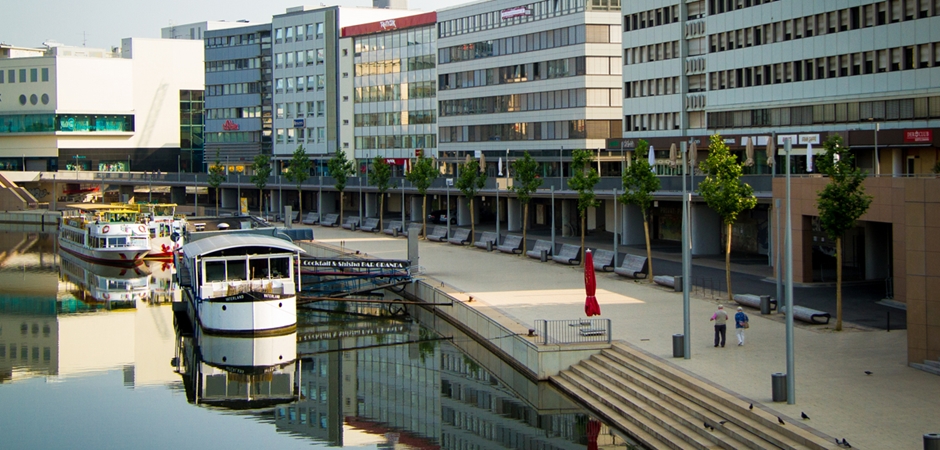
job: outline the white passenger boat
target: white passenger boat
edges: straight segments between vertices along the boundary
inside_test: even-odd
[[[186,226],[186,218],[175,214],[177,204],[139,204],[146,221],[150,236],[151,250],[147,257],[149,259],[172,259],[174,252],[184,245],[183,232]]]
[[[146,225],[139,222],[139,213],[122,205],[74,204],[65,212],[59,234],[59,245],[61,249],[76,256],[96,263],[133,266],[138,264],[151,251],[149,235]]]
[[[299,256],[304,250],[288,241],[268,236],[236,233],[224,233],[200,239],[184,245],[176,260],[177,273],[189,317],[194,324],[200,324],[208,334],[237,334],[258,335],[290,333],[296,330],[296,294],[299,289]]]
[[[147,265],[140,261],[137,266],[125,267],[112,266],[92,263],[68,253],[60,253],[60,259],[59,270],[60,280],[71,285],[68,289],[76,298],[86,303],[102,305],[108,310],[121,309],[135,309],[138,301],[146,301],[150,295],[150,284],[151,274]]]

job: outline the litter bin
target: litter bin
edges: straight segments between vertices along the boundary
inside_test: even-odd
[[[547,250],[544,250],[544,249],[540,251],[540,258],[541,262],[547,262],[547,255],[548,257]]]
[[[940,450],[940,433],[928,433],[923,435],[923,450]]]
[[[770,295],[760,295],[760,311],[762,315],[770,314]]]
[[[787,400],[787,374],[783,373],[772,373],[772,398],[773,402],[782,402]]]
[[[674,276],[674,292],[682,292],[683,290],[683,277],[681,276]]]
[[[490,252],[492,251],[493,243],[492,241],[487,240],[486,243],[486,249],[489,253]]]
[[[678,358],[684,357],[684,334],[674,334],[672,338],[673,348],[673,357]]]

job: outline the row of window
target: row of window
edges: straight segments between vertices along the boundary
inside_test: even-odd
[[[275,114],[276,118],[293,118],[296,111],[296,117],[300,118],[304,117],[304,106],[306,106],[306,116],[322,116],[325,114],[326,102],[321,100],[315,101],[300,102],[278,103],[275,106]]]
[[[567,108],[623,106],[620,100],[620,89],[585,89],[584,88],[522,94],[514,94],[476,98],[449,100],[440,102],[441,117],[468,115],[531,111],[563,109]]]
[[[758,109],[744,111],[708,112],[708,128],[732,128],[810,125],[833,123],[855,123],[868,120],[885,121],[932,119],[940,118],[940,96],[892,100],[822,104],[809,106]]]
[[[494,85],[568,77],[586,74],[586,57],[582,56],[555,60],[467,71],[439,75],[439,90],[446,90]],[[619,66],[619,59],[614,66]]]
[[[242,34],[238,35],[207,38],[204,39],[206,48],[214,48],[256,44],[261,43],[271,43],[270,31],[261,31],[257,33]]]
[[[134,132],[134,115],[95,115],[73,114],[19,114],[0,116],[0,133],[68,132]]]
[[[842,77],[934,67],[940,65],[940,42],[824,57],[766,65],[710,72],[710,90],[731,89],[745,87]]]
[[[40,351],[38,346],[32,346],[32,358],[29,358],[29,347],[24,344],[20,348],[19,358],[23,361],[39,362],[40,358]],[[51,348],[47,346],[42,348],[42,360],[46,362],[51,362]],[[9,355],[10,360],[16,360],[17,356],[16,343],[9,343]],[[0,344],[0,359],[7,359],[7,346]],[[44,330],[49,328],[47,325]],[[48,332],[44,335],[48,336]]]
[[[290,68],[295,66],[312,65],[317,65],[324,64],[325,60],[325,49],[320,48],[318,49],[310,49],[294,52],[294,51],[274,54],[275,67],[279,68],[286,67]]]
[[[275,139],[276,143],[281,144],[285,143],[290,144],[305,143],[321,143],[326,141],[326,131],[325,127],[316,127],[314,128],[288,128],[284,129],[280,128],[275,130]]]
[[[389,101],[403,100],[425,98],[432,98],[436,96],[436,89],[434,81],[419,82],[359,87],[355,88],[355,95],[354,102],[359,103]]]
[[[625,115],[623,121],[624,131],[628,132],[635,131],[665,130],[670,130],[679,129],[680,123],[680,112],[667,112],[665,113],[639,114],[631,115]]]
[[[284,92],[301,92],[305,90],[309,91],[314,89],[318,90],[322,90],[325,88],[326,80],[326,76],[321,74],[322,75],[313,75],[296,77],[278,78],[275,81],[275,91],[279,93]]]
[[[626,15],[623,18],[623,32],[631,31],[678,22],[679,14],[679,5],[672,5]]]
[[[258,131],[237,131],[233,132],[222,132],[206,133],[206,144],[237,143],[255,143],[261,141],[261,133]]]
[[[266,67],[262,64],[262,60],[259,56],[252,58],[247,58],[231,60],[217,61],[209,61],[205,63],[206,72],[213,72],[239,70],[250,69],[258,69]]]
[[[439,132],[440,142],[477,142],[500,141],[550,140],[563,139],[603,139],[622,136],[620,120],[580,120],[540,122],[522,122],[501,124],[440,127]]]
[[[432,110],[415,110],[413,111],[399,111],[383,113],[372,113],[356,114],[354,118],[354,126],[359,127],[370,127],[379,126],[402,125],[429,124],[435,123],[436,111]]]
[[[576,25],[568,27],[491,40],[476,42],[438,49],[438,58],[439,64],[444,64],[512,54],[556,48],[587,43],[611,43],[610,27],[606,25]]]
[[[399,149],[432,148],[437,147],[437,139],[435,135],[396,135],[392,136],[355,136],[355,148],[359,150],[380,149]]]
[[[77,244],[84,246],[86,234],[84,232],[80,232],[70,229],[64,228],[59,230],[60,237]]]
[[[708,0],[708,15],[714,15],[760,5],[778,1],[780,0]]]
[[[37,337],[40,331],[39,324],[34,322],[30,327],[26,322],[22,322],[19,328],[21,336],[26,336],[31,329],[33,335]],[[51,333],[51,326],[47,323],[43,323],[42,330],[43,337],[49,337]],[[15,357],[15,352],[16,344],[11,343],[10,346],[12,357]],[[5,349],[3,344],[0,344],[0,352],[0,356],[5,356]]]
[[[379,75],[391,73],[399,73],[403,71],[413,71],[431,69],[436,68],[434,55],[425,55],[421,56],[411,57],[400,59],[396,59],[355,64],[355,76],[374,75]]]
[[[20,69],[10,69],[6,71],[6,79],[4,79],[4,71],[0,70],[0,83],[15,83],[19,80],[19,83],[36,82],[49,82],[49,68],[22,68]]]
[[[629,82],[624,83],[623,94],[624,98],[637,98],[653,96],[679,94],[679,77],[668,77],[656,79],[648,79]]]
[[[442,38],[520,24],[584,11],[586,6],[586,0],[544,0],[500,11],[491,11],[464,17],[437,22],[438,34]],[[602,4],[606,5],[617,4],[615,9],[620,10],[620,0],[593,0],[598,6]]]
[[[425,44],[433,44],[435,41],[432,27],[421,27],[360,37],[355,38],[354,47],[355,56],[360,56],[362,52],[379,51],[389,49],[395,49],[420,45]]]
[[[243,83],[232,83],[220,85],[206,85],[206,96],[215,96],[241,94],[250,94],[263,92],[261,82],[247,82]]]
[[[629,48],[624,49],[623,64],[625,65],[638,64],[655,61],[662,61],[680,57],[679,48],[679,41],[671,41],[669,42],[662,42],[648,45]]]
[[[892,0],[817,14],[709,35],[709,48],[711,53],[792,40],[878,26],[932,16],[940,13],[940,0],[908,0],[903,4],[897,0]]]
[[[318,22],[314,24],[299,25],[282,28],[276,28],[274,31],[274,38],[276,43],[299,41],[307,39],[321,39],[324,35],[324,22]]]
[[[258,118],[262,117],[262,106],[254,106],[252,107],[217,108],[206,110],[206,118],[210,120],[213,119],[230,119],[253,118]]]

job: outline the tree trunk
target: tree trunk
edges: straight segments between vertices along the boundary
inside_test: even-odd
[[[726,256],[726,283],[729,303],[733,300],[733,297],[731,285],[730,255],[731,249],[731,240],[732,224],[728,222],[727,227]]]
[[[427,194],[423,195],[422,206],[422,237],[426,239],[426,217],[427,219],[426,210],[426,195]],[[403,210],[404,208],[404,203],[403,205]],[[449,216],[448,219],[449,221]]]
[[[644,213],[644,228],[646,245],[647,255],[648,274],[647,277],[649,283],[653,283],[653,273],[651,251],[651,245],[649,233],[649,229],[647,216]]]
[[[585,243],[585,225],[586,217],[585,219],[586,211],[581,214],[581,249],[582,255],[580,267],[584,267],[584,263],[585,257],[584,259]]]
[[[384,231],[384,216],[383,212],[384,208],[384,193],[380,192],[379,195],[379,199],[380,203],[378,212],[380,221],[380,225],[379,229]]]
[[[298,190],[298,216],[301,221],[303,216],[302,211],[302,191],[299,187]],[[283,214],[283,210],[279,212],[279,214]]]
[[[344,198],[344,194],[343,191],[340,191],[340,207],[339,224],[342,225],[343,223],[343,218],[344,206],[343,202]]]
[[[836,307],[836,331],[842,331],[842,238],[837,236],[836,243],[837,276],[837,285],[836,298],[837,302]]]
[[[215,214],[217,218],[219,215],[219,205],[220,187],[219,187],[217,188],[216,189],[216,203]],[[198,196],[198,191],[197,194]]]
[[[524,206],[523,230],[523,236],[522,249],[524,254],[527,249],[527,228],[528,206],[528,202]],[[508,216],[507,218],[507,234],[508,232]],[[508,201],[507,203],[507,217],[508,215]]]
[[[263,206],[263,189],[262,189],[260,190],[259,191],[259,217],[263,219],[264,221]]]
[[[471,220],[471,230],[470,239],[471,243],[475,241],[475,235],[474,212],[474,199],[472,196],[469,200],[469,204]],[[450,220],[450,217],[447,218]]]

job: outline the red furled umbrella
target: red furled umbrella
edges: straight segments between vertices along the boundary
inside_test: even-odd
[[[589,450],[598,450],[598,443],[597,441],[600,434],[601,426],[602,425],[598,420],[590,419],[587,424],[587,437],[588,441],[587,448]]]
[[[588,317],[601,314],[599,306],[595,296],[596,286],[596,281],[594,269],[592,253],[590,249],[585,252],[585,270],[584,274],[585,282],[586,296],[585,312]]]

